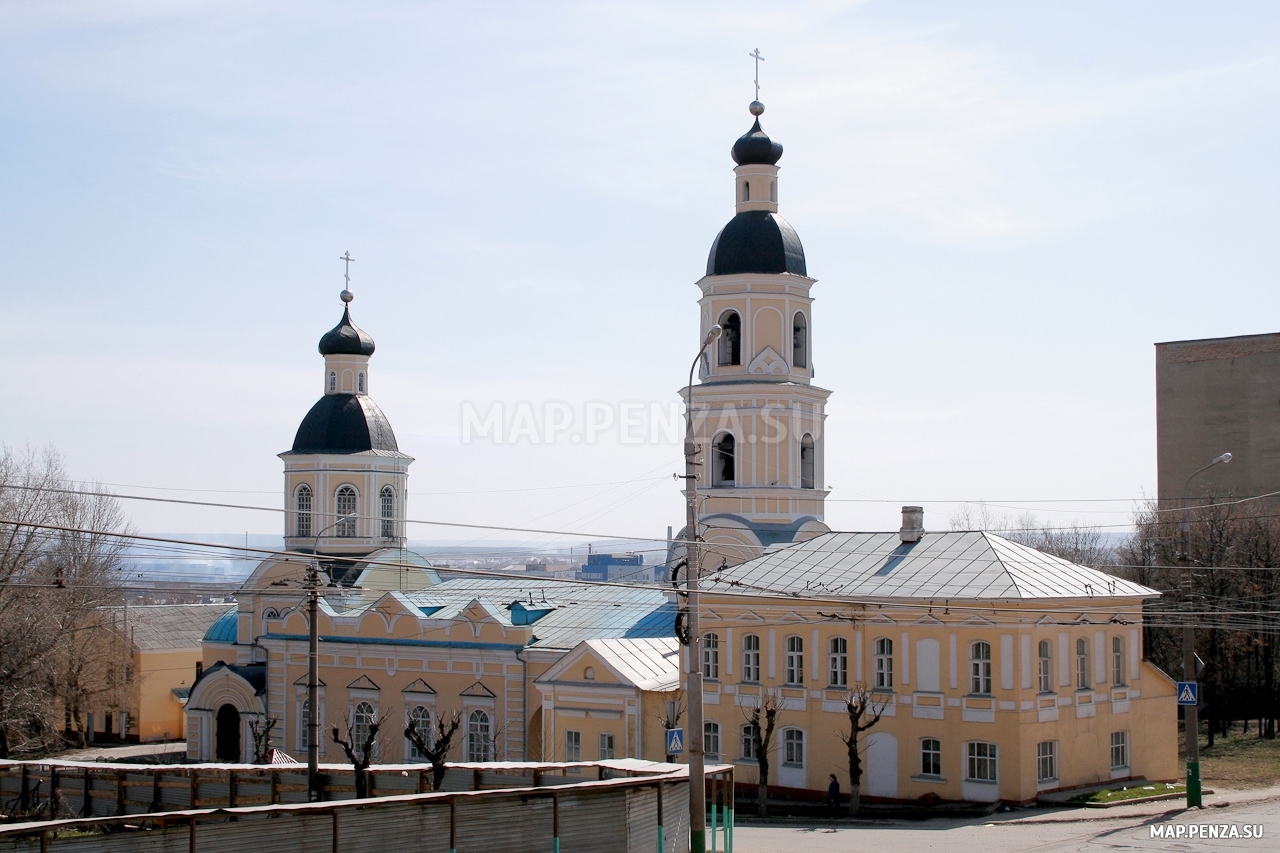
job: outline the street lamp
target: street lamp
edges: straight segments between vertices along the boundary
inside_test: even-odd
[[[308,787],[308,801],[315,802],[319,800],[318,770],[319,742],[318,659],[318,600],[319,574],[318,543],[323,534],[342,523],[358,516],[353,512],[341,517],[319,531],[313,538],[313,558],[308,565],[306,575],[306,585],[308,592],[309,648],[308,653],[308,723],[307,727],[308,761],[307,769]]]
[[[694,371],[705,351],[722,333],[721,325],[712,325],[690,366],[686,394],[686,427],[684,445],[687,512],[685,540],[686,550],[687,623],[689,635],[686,691],[688,695],[690,732],[686,737],[689,762],[690,853],[705,853],[705,771],[703,734],[704,720],[699,601],[700,562],[697,544],[698,509],[697,504],[697,447],[694,442],[692,411],[692,384]]]
[[[1184,612],[1184,621],[1182,637],[1183,667],[1183,678],[1187,681],[1197,681],[1196,661],[1193,620],[1190,613],[1192,586],[1190,547],[1190,514],[1189,499],[1191,482],[1195,477],[1216,465],[1230,463],[1233,454],[1228,452],[1220,455],[1188,477],[1184,487],[1182,506],[1180,561],[1183,567],[1184,592],[1182,605]],[[1198,749],[1198,708],[1194,705],[1186,705],[1184,709],[1184,737],[1187,767],[1186,799],[1188,807],[1202,807],[1202,796]]]

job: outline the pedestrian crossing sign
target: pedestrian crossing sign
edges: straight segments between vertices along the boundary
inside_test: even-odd
[[[1194,706],[1198,705],[1198,682],[1177,682],[1177,704],[1181,706]]]
[[[684,752],[683,737],[683,729],[677,728],[666,730],[666,754],[671,755],[680,754]]]

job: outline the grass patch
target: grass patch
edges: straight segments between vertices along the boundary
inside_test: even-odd
[[[1185,793],[1185,785],[1181,783],[1172,786],[1166,783],[1161,783],[1152,785],[1135,784],[1119,788],[1102,790],[1075,796],[1068,802],[1075,803],[1112,803],[1166,794]]]
[[[1234,726],[1232,733],[1226,737],[1215,736],[1215,746],[1207,748],[1205,735],[1201,737],[1200,755],[1202,784],[1208,787],[1239,790],[1274,786],[1280,783],[1280,738],[1272,739],[1258,738],[1256,734],[1242,735]],[[1180,754],[1180,780],[1185,782],[1185,755]]]

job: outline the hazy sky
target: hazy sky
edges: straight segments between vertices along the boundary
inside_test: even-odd
[[[413,464],[410,517],[652,537],[681,522],[676,441],[622,442],[616,425],[588,444],[566,429],[554,443],[461,441],[463,409],[542,415],[549,403],[584,413],[671,407],[697,343],[697,282],[716,231],[733,215],[730,144],[750,126],[753,48],[760,47],[764,128],[783,144],[780,210],[802,236],[814,285],[813,345],[818,384],[831,389],[827,437],[828,522],[837,529],[896,529],[900,502],[926,502],[926,527],[945,527],[951,501],[1023,502],[1046,518],[1124,524],[1127,504],[1047,501],[1134,498],[1154,493],[1154,341],[1278,331],[1280,254],[1280,7],[1273,3],[1074,2],[284,3],[9,0],[0,6],[0,273],[6,313],[0,441],[58,447],[75,476],[117,485],[120,492],[280,506],[281,453],[323,387],[316,340],[340,318],[341,252],[353,252],[354,319],[377,339],[370,386]],[[128,503],[129,514],[143,531],[278,532],[278,515]],[[414,526],[413,538],[467,538],[465,531]]]

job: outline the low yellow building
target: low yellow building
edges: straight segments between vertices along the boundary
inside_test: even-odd
[[[900,533],[822,535],[714,574],[704,582],[699,650],[705,681],[707,757],[745,765],[739,780],[751,780],[751,747],[744,737],[749,711],[770,694],[780,702],[771,785],[824,791],[831,772],[848,782],[848,761],[840,733],[849,729],[844,697],[852,686],[865,684],[883,718],[863,739],[864,796],[910,800],[931,793],[950,800],[1025,802],[1046,791],[1137,777],[1168,781],[1178,776],[1175,684],[1142,657],[1143,604],[1158,592],[982,532],[924,533],[917,508],[907,508]]]

